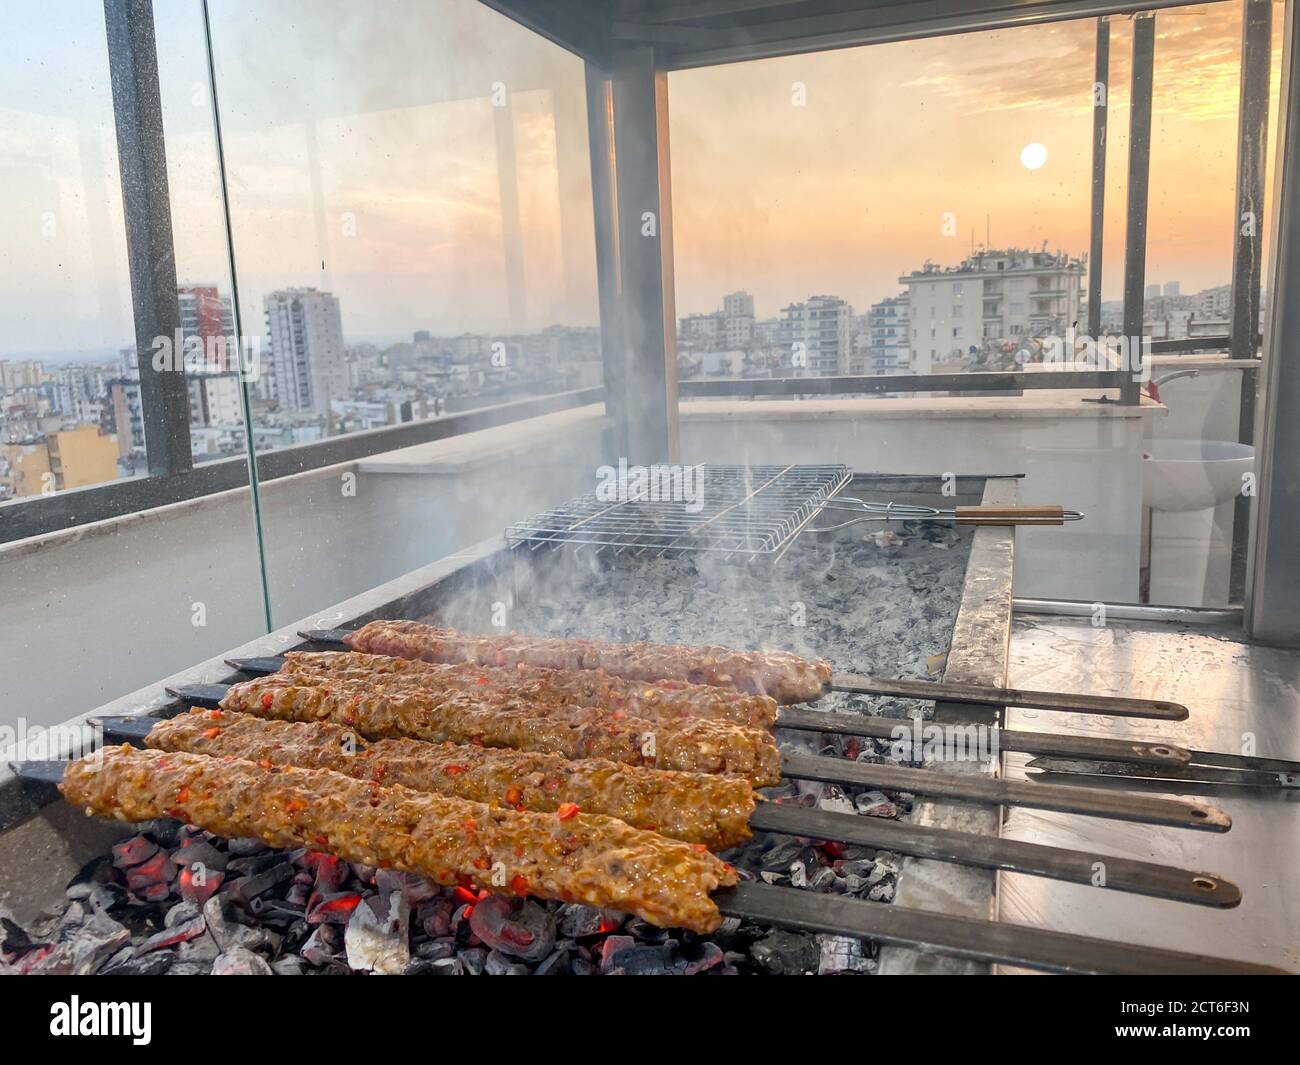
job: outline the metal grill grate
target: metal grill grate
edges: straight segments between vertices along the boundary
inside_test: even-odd
[[[767,465],[753,466],[706,464],[694,468],[695,499],[682,498],[682,487],[691,492],[691,482],[665,480],[666,471],[681,471],[683,467],[650,467],[661,474],[642,482],[622,482],[618,498],[611,501],[592,492],[529,520],[511,525],[504,533],[510,546],[591,545],[599,549],[668,555],[686,552],[713,552],[728,557],[779,559],[809,522],[851,480],[851,471],[844,465]]]

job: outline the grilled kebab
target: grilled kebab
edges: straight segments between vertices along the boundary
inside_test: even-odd
[[[274,848],[312,847],[354,862],[409,871],[446,885],[474,885],[497,894],[575,901],[632,912],[655,925],[711,932],[722,920],[709,892],[737,883],[736,871],[699,844],[689,844],[633,827],[611,817],[580,813],[571,803],[552,813],[516,812],[462,799],[359,780],[330,770],[264,766],[246,760],[112,746],[69,764],[60,787],[68,801],[91,815],[110,816],[129,823],[170,816],[229,838],[255,836]]]
[[[388,739],[370,743],[343,725],[275,721],[219,710],[195,710],[156,724],[144,742],[153,749],[245,759],[257,763],[327,769],[357,778],[524,810],[554,812],[569,803],[588,813],[615,817],[631,825],[720,851],[746,840],[756,799],[749,783],[737,777],[666,771],[629,766],[603,759],[569,761],[558,755],[487,749],[470,745],[434,744],[408,739]]]
[[[529,665],[572,670],[602,670],[613,675],[640,681],[669,680],[737,689],[767,695],[784,704],[815,700],[821,696],[831,677],[831,665],[823,660],[808,660],[786,652],[747,652],[713,646],[693,647],[642,642],[621,644],[601,641],[536,637],[515,634],[466,634],[413,621],[373,621],[348,636],[346,643],[356,651],[436,662],[502,666]]]
[[[487,685],[468,689],[383,691],[373,677],[344,677],[306,683],[291,675],[273,674],[231,686],[221,702],[221,708],[285,721],[327,721],[353,728],[366,739],[410,738],[433,742],[452,742],[556,754],[570,759],[605,758],[631,765],[688,772],[727,773],[744,777],[756,786],[772,786],[781,780],[780,754],[772,735],[764,730],[711,719],[691,718],[655,721],[601,708],[558,703],[536,703]]]

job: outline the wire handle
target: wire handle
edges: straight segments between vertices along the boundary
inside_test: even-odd
[[[1025,505],[1003,506],[959,506],[954,509],[954,519],[957,524],[991,525],[1012,526],[1023,524],[1048,525],[1062,525],[1067,520],[1078,520],[1072,517],[1067,518],[1067,512],[1059,505]]]

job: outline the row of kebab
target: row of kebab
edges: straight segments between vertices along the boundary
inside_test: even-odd
[[[786,653],[529,637],[517,634],[471,635],[410,621],[375,621],[349,635],[347,652],[289,652],[280,671],[229,687],[218,708],[192,710],[153,726],[142,749],[110,746],[69,764],[60,786],[67,800],[87,813],[134,822],[169,816],[225,837],[256,837],[277,848],[309,847],[361,864],[415,872],[441,884],[629,911],[655,925],[710,932],[723,920],[711,893],[737,883],[737,872],[717,854],[747,839],[760,788],[781,782],[781,757],[773,735],[779,705],[816,699],[831,681],[831,665]]]

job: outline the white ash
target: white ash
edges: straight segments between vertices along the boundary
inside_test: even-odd
[[[518,569],[512,586],[480,587],[454,598],[425,620],[470,631],[512,630],[546,636],[778,649],[829,660],[837,672],[868,673],[889,678],[938,679],[960,602],[971,539],[970,529],[914,522],[886,528],[865,524],[827,535],[803,536],[779,563],[746,565],[700,553],[662,559],[563,548]],[[768,883],[883,902],[893,901],[899,868],[894,856],[842,845],[811,846],[785,836],[762,834],[726,855],[745,875]],[[911,812],[912,796],[805,781],[766,790],[767,797],[838,813],[899,819]],[[778,731],[781,747],[867,761],[882,761],[892,754],[889,741]],[[817,709],[901,717],[931,715],[931,703],[834,692],[818,701]],[[859,951],[834,971],[869,972],[875,965]],[[827,967],[825,947],[820,967]]]

